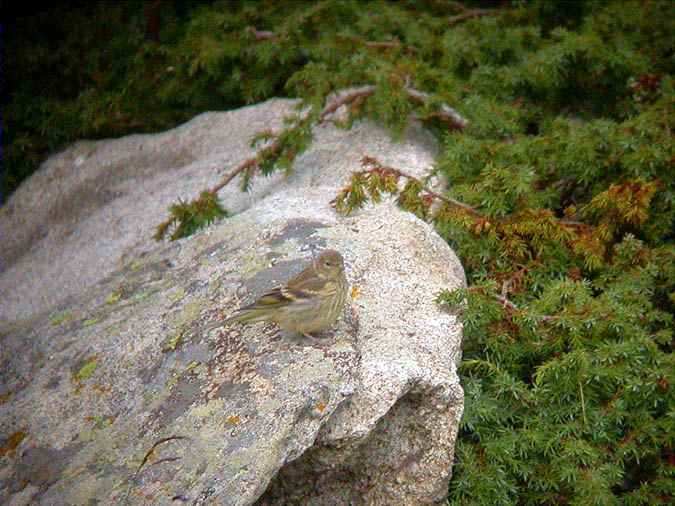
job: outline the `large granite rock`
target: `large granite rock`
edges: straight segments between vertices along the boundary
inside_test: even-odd
[[[249,134],[272,122],[290,104],[279,101],[228,113],[203,115],[170,133],[93,143],[86,171],[100,175],[99,200],[89,200],[86,214],[74,202],[78,191],[97,187],[77,166],[79,144],[50,160],[11,202],[12,212],[2,216],[2,225],[25,226],[2,251],[11,259],[2,277],[0,417],[0,502],[10,504],[213,504],[422,505],[441,499],[446,493],[463,396],[456,373],[462,330],[455,317],[433,303],[437,292],[464,284],[463,270],[453,252],[427,224],[387,203],[371,207],[349,218],[337,216],[328,203],[364,154],[421,174],[433,160],[432,142],[415,126],[402,144],[390,144],[385,133],[366,123],[346,132],[329,127],[320,130],[313,148],[298,160],[293,178],[262,181],[250,195],[224,191],[225,205],[241,213],[185,240],[159,246],[147,240],[176,191],[164,187],[178,179],[196,192],[210,180],[203,170],[223,163],[227,152],[232,165],[249,155],[242,143]],[[313,253],[327,247],[343,252],[352,289],[350,302],[338,324],[317,344],[265,324],[204,329],[247,301],[304,268]],[[17,218],[32,191],[44,190],[60,166],[62,187],[36,202],[36,217]],[[114,177],[109,167],[140,166],[143,159],[149,165],[142,174]],[[70,205],[59,218],[51,216],[59,193]],[[189,154],[177,162],[161,146]],[[74,227],[69,237],[51,237],[51,231]],[[34,231],[45,225],[50,232],[45,238]],[[210,151],[221,134],[219,155]],[[215,124],[231,132],[214,133]]]
[[[0,209],[0,285],[0,320],[24,318],[41,311],[103,278],[156,247],[152,238],[156,225],[168,217],[167,207],[179,199],[190,200],[219,181],[224,174],[254,154],[249,144],[252,136],[265,128],[282,129],[283,118],[293,113],[294,101],[277,99],[229,112],[203,113],[184,125],[163,133],[151,135],[133,135],[113,140],[80,142],[52,157],[13,194],[5,207]],[[359,161],[366,154],[378,157],[382,163],[407,168],[416,175],[425,175],[432,167],[438,149],[432,136],[415,123],[400,143],[393,143],[385,130],[370,123],[361,123],[346,132],[328,124],[316,129],[313,147],[297,159],[293,175],[287,178],[282,174],[256,179],[250,192],[241,192],[236,180],[218,194],[229,211],[241,212],[271,193],[285,189],[322,185],[339,186],[347,182],[350,173],[360,168]]]

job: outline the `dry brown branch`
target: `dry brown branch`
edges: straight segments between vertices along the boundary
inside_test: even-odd
[[[504,280],[502,284],[501,295],[502,297],[507,298],[510,291],[515,288],[517,289],[521,282],[523,278],[528,271],[527,267],[521,267],[508,278]]]
[[[372,41],[364,41],[364,45],[370,48],[379,49],[383,49],[396,48],[402,46],[399,40],[395,40],[393,41],[380,42]]]
[[[493,295],[502,305],[504,307],[513,312],[518,311],[518,307],[506,297],[502,295]],[[543,322],[550,322],[556,320],[558,316],[546,315],[537,315],[535,317]]]
[[[254,156],[246,160],[225,176],[219,183],[209,190],[210,193],[215,194],[228,184],[238,175],[243,172],[249,170],[251,171],[257,169],[258,166],[263,157],[276,153],[280,148],[279,144],[273,142],[272,144],[264,148]]]
[[[147,463],[150,458],[154,453],[155,449],[159,446],[170,441],[181,440],[189,440],[190,437],[173,435],[168,437],[162,438],[156,441],[152,446],[146,453],[136,471],[131,479],[130,483],[125,496],[122,502],[125,504],[128,504],[128,499],[131,491],[131,487],[136,481],[143,466]],[[173,458],[166,458],[159,461],[156,463],[169,461]]]
[[[439,110],[432,115],[435,116],[447,122],[456,129],[464,129],[469,125],[468,121],[452,108],[445,104],[441,104]],[[405,89],[411,101],[423,104],[428,100],[429,95],[425,93],[410,87],[406,87]]]
[[[505,296],[503,294],[504,284],[502,287],[502,295],[492,294],[492,297],[496,299],[501,305],[511,313],[519,311],[518,306],[512,302]],[[543,322],[549,322],[554,321],[559,317],[548,315],[537,315],[535,317]],[[470,291],[485,293],[480,287],[476,287],[476,289],[469,288]]]
[[[389,41],[364,41],[363,39],[356,37],[343,38],[357,44],[361,44],[369,48],[376,49],[386,49],[401,48],[405,51],[411,53],[415,53],[419,51],[416,47],[402,44],[398,39],[396,39]],[[279,39],[278,35],[274,32],[270,31],[257,30],[254,26],[250,26],[245,29],[248,33],[252,34],[256,41],[275,40]]]
[[[351,90],[350,91],[337,96],[332,102],[325,106],[319,117],[319,124],[323,123],[329,115],[333,113],[342,106],[356,101],[365,99],[374,94],[376,89],[374,85],[369,85]]]
[[[503,307],[508,309],[509,311],[514,312],[518,310],[518,308],[513,302],[509,301],[507,297],[503,293],[503,286],[502,289],[502,295],[492,294],[486,294],[485,288],[480,286],[476,286],[472,287],[467,288],[470,292],[477,293],[484,295],[488,295],[492,297],[501,303]]]
[[[362,175],[378,171],[398,176],[416,182],[427,195],[446,203],[464,210],[476,217],[484,220],[487,218],[475,208],[458,200],[440,194],[426,187],[420,179],[399,169],[391,167],[383,166],[377,159],[368,156],[364,156],[361,161],[362,166],[367,167],[371,167],[361,171],[354,172],[354,175]],[[559,225],[577,228],[591,228],[590,226],[582,222],[564,219],[554,219]],[[520,274],[520,270],[514,277],[506,282],[502,286],[502,298],[506,301],[506,296],[516,277]],[[489,220],[499,223],[504,221],[508,217],[499,219],[494,217]],[[331,203],[332,205],[337,201],[334,199]],[[546,320],[549,317],[542,317]]]
[[[561,225],[579,228],[587,227],[590,225],[585,224],[585,223],[573,220],[567,219],[559,219],[557,220]]]
[[[514,311],[518,309],[516,305],[510,301],[504,296],[500,295],[495,295],[495,298],[505,307],[509,309]]]
[[[461,13],[457,15],[453,16],[448,19],[448,25],[452,27],[464,21],[472,19],[476,19],[484,16],[488,16],[497,14],[498,10],[488,9],[470,9],[461,4],[457,3],[456,6],[460,11]]]
[[[365,174],[376,170],[379,171],[388,172],[413,181],[420,185],[423,191],[429,195],[448,204],[461,208],[473,215],[481,217],[483,216],[473,207],[449,197],[446,197],[426,187],[422,181],[418,178],[398,169],[381,165],[379,161],[371,157],[364,156],[361,161],[361,165],[373,167],[370,169],[358,172],[355,174]]]
[[[333,113],[342,106],[348,104],[370,97],[375,93],[376,89],[374,85],[367,85],[349,91],[337,96],[334,100],[325,107],[319,118],[319,123],[323,123],[329,115]],[[438,111],[431,115],[435,116],[448,123],[454,128],[459,129],[464,129],[469,125],[468,121],[452,108],[446,104],[441,104]],[[409,99],[413,102],[419,104],[423,104],[429,99],[429,95],[412,87],[406,86],[405,89]]]
[[[337,95],[333,100],[326,105],[319,116],[318,124],[324,123],[328,117],[344,105],[357,103],[366,99],[374,94],[376,90],[375,85],[366,85]],[[280,144],[273,143],[259,151],[255,156],[246,160],[230,172],[217,184],[208,191],[214,195],[228,184],[237,176],[246,171],[255,171],[263,158],[277,153],[280,149]],[[445,104],[441,104],[439,110],[435,115],[448,122],[455,128],[461,129],[468,125],[468,121],[453,109]],[[407,86],[405,90],[411,101],[422,104],[429,98],[428,94]],[[429,190],[429,194],[443,201],[460,207],[464,206],[475,213],[474,209],[466,205],[435,193]],[[401,176],[412,178],[412,177],[401,172]]]
[[[367,47],[373,49],[387,49],[400,48],[404,51],[410,54],[418,53],[418,49],[413,46],[403,44],[397,39],[390,41],[363,41],[363,44]],[[355,40],[359,41],[358,39]]]
[[[247,32],[252,34],[256,41],[271,40],[275,40],[279,37],[273,32],[269,31],[261,31],[252,26],[246,28]]]

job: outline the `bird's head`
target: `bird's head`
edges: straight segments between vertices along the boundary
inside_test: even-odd
[[[334,250],[325,250],[319,257],[315,259],[314,264],[316,271],[321,277],[330,278],[334,278],[340,275],[344,269],[344,263],[342,255],[338,252]]]

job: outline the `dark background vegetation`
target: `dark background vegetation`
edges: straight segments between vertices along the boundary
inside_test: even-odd
[[[4,192],[12,192],[49,154],[80,138],[99,138],[164,130],[206,110],[224,110],[278,96],[299,97],[312,113],[267,136],[278,148],[264,153],[244,180],[291,166],[293,158],[311,142],[311,129],[336,90],[372,84],[375,92],[349,105],[350,119],[371,118],[399,134],[415,114],[437,135],[443,149],[433,173],[449,182],[442,196],[404,175],[405,167],[383,167],[371,159],[337,198],[336,209],[347,214],[388,192],[396,196],[401,206],[433,224],[460,256],[470,282],[467,291],[429,295],[460,314],[465,324],[464,360],[459,370],[467,397],[448,500],[449,504],[672,504],[675,491],[675,362],[672,355],[675,300],[675,154],[672,141],[675,8],[671,1],[553,1],[455,2],[440,0],[389,2],[162,2],[80,3],[30,10],[5,23],[3,120]],[[450,105],[471,122],[465,129],[450,128],[433,113],[442,102]],[[429,94],[426,103],[411,103],[405,94],[406,85]],[[217,192],[208,194],[212,205],[194,211],[214,209]]]

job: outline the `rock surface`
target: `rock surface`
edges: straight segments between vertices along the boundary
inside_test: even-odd
[[[147,170],[147,186],[130,174],[125,182],[106,179],[112,200],[93,204],[91,212],[82,216],[74,202],[68,217],[50,227],[76,226],[70,237],[58,239],[21,232],[3,252],[11,251],[14,259],[3,275],[3,292],[15,281],[21,298],[39,292],[39,278],[20,282],[19,268],[47,277],[48,296],[34,304],[21,300],[3,306],[0,330],[0,502],[8,504],[212,504],[423,505],[446,495],[463,396],[455,370],[460,357],[461,325],[433,302],[438,291],[463,285],[465,276],[455,255],[427,224],[387,203],[370,207],[352,217],[338,217],[328,203],[364,154],[421,175],[433,161],[432,145],[422,131],[413,129],[402,144],[391,144],[386,133],[365,123],[346,133],[330,127],[319,133],[312,149],[299,159],[292,180],[265,180],[248,196],[231,189],[222,194],[226,206],[241,213],[185,240],[159,246],[146,240],[174,193],[161,185],[183,177],[190,188],[207,185],[206,175],[190,180],[190,170],[222,164],[225,152],[248,156],[242,138],[268,124],[289,102],[275,101],[251,109],[201,116],[172,132],[96,143],[90,171],[101,173],[121,158],[157,152],[180,137],[190,160],[182,172],[162,159]],[[344,253],[352,296],[342,318],[317,344],[278,330],[272,323],[203,329],[303,268],[316,251],[329,247]],[[233,125],[257,117],[257,124],[243,123],[217,155],[209,149],[215,123]],[[48,184],[48,174],[65,159],[73,160],[79,144],[52,159],[29,184]],[[73,282],[74,266],[58,264],[73,255],[71,261],[83,265],[95,258],[98,244],[103,261]],[[95,226],[118,218],[117,211],[134,222],[106,237],[115,227],[94,233]],[[83,187],[96,183],[66,172],[61,177]],[[1,218],[17,227],[18,201],[16,195],[12,214]],[[59,278],[80,288],[57,293]],[[52,248],[56,259],[46,266],[42,248]],[[54,203],[45,202],[35,213],[47,217]],[[77,198],[65,182],[61,191],[67,200]],[[38,231],[41,225],[36,217],[24,226]],[[122,249],[133,253],[125,263]]]
[[[281,129],[283,118],[293,112],[294,101],[275,99],[258,105],[227,112],[203,113],[185,124],[163,133],[150,135],[133,135],[114,140],[82,141],[53,156],[12,195],[0,215],[0,321],[26,318],[45,309],[105,277],[140,255],[154,250],[156,244],[152,239],[156,225],[168,217],[167,207],[179,199],[189,200],[219,181],[224,174],[255,153],[248,145],[253,135],[266,128]],[[317,129],[312,147],[296,160],[295,171],[288,179],[281,174],[255,179],[251,193],[241,192],[236,181],[218,193],[225,207],[235,213],[247,209],[266,195],[285,189],[325,185],[340,186],[346,183],[352,171],[360,169],[359,161],[366,154],[378,157],[382,163],[407,168],[417,175],[425,175],[433,164],[438,149],[432,136],[414,123],[400,143],[393,143],[385,130],[370,123],[360,123],[347,132],[328,124]]]

